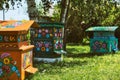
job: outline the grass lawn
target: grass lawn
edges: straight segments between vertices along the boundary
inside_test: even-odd
[[[86,46],[80,45],[67,45],[67,52],[69,52],[65,55],[64,56],[64,60],[62,62],[56,63],[48,63],[50,64],[44,63],[39,63],[35,64],[35,68],[36,66],[39,70],[38,72],[34,74],[29,76],[27,80],[120,80],[120,52],[113,54],[95,54],[89,53],[90,48],[89,47],[87,44]]]

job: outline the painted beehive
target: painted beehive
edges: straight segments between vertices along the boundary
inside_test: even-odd
[[[28,38],[27,36],[29,36],[28,34],[30,26],[35,25],[34,21],[1,21],[0,24],[0,80],[24,80],[25,78],[25,73],[29,72],[32,73],[36,72],[38,70],[35,68],[33,68],[32,60],[33,54],[33,47],[34,47],[33,45],[29,45]]]
[[[39,26],[41,27],[35,27],[35,26],[31,28],[31,43],[35,45],[34,51],[35,55],[34,54],[35,58],[35,59],[39,60],[43,60],[44,62],[44,60],[48,61],[46,60],[50,61],[50,59],[54,59],[61,60],[61,54],[64,53],[63,48],[63,32],[64,24],[60,23],[56,23],[44,22],[46,23],[41,22],[37,24],[41,25]]]
[[[118,40],[115,36],[114,33],[115,35],[115,30],[119,27],[115,26],[99,26],[95,27],[91,27],[86,30],[87,31],[92,31],[93,33],[93,38],[90,38],[90,51],[93,52],[98,52],[102,53],[109,52],[114,52],[118,50]]]

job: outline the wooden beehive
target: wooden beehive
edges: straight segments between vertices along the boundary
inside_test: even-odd
[[[98,52],[102,53],[111,52],[116,52],[118,49],[118,40],[115,36],[114,33],[115,35],[115,30],[119,27],[115,26],[99,26],[95,27],[91,27],[86,30],[86,31],[90,31],[88,32],[92,31],[93,33],[93,38],[90,38],[90,51],[93,52]]]
[[[50,61],[50,59],[54,59],[61,60],[61,56],[63,52],[64,54],[63,47],[63,38],[64,34],[62,33],[64,33],[63,28],[64,30],[64,24],[60,23],[46,22],[39,22],[37,23],[41,26],[37,27],[33,26],[31,29],[31,43],[35,46],[34,50],[35,56],[34,54],[35,58],[35,59],[39,60],[43,60],[43,61],[45,60],[48,61],[46,60]]]
[[[24,80],[25,78],[25,73],[28,72],[33,73],[37,71],[37,69],[35,68],[33,68],[33,62],[32,64],[33,58],[33,49],[34,45],[30,45],[28,41],[28,37],[26,37],[30,35],[28,35],[29,29],[32,25],[38,25],[33,21],[1,21],[0,24],[0,80]]]

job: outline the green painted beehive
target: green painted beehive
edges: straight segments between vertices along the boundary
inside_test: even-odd
[[[94,37],[90,38],[90,51],[93,52],[98,52],[102,53],[115,52],[118,50],[118,40],[115,36],[114,33],[115,35],[115,30],[119,27],[117,26],[97,26],[95,27],[91,27],[86,30],[87,31],[91,32],[92,30],[93,34],[93,36]]]
[[[42,22],[37,23],[41,26],[39,27],[35,27],[35,26],[31,28],[31,43],[35,45],[34,51],[34,55],[35,59],[40,60],[55,59],[55,58],[60,59],[61,59],[61,56],[64,51],[63,50],[63,43],[64,29],[63,31],[64,27],[64,24],[60,23],[43,22]]]

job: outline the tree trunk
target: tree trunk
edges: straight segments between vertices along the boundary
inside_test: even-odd
[[[61,9],[60,22],[65,23],[67,18],[68,11],[70,2],[70,0],[62,0],[61,3]]]
[[[38,21],[38,17],[39,17],[38,11],[36,7],[36,3],[35,0],[27,0],[28,10],[28,12],[30,20],[33,20]]]
[[[64,38],[63,39],[64,49],[66,52],[66,34],[67,22],[68,10],[69,10],[70,0],[62,0],[61,3],[61,9],[60,22],[65,24],[63,31],[64,31]]]

